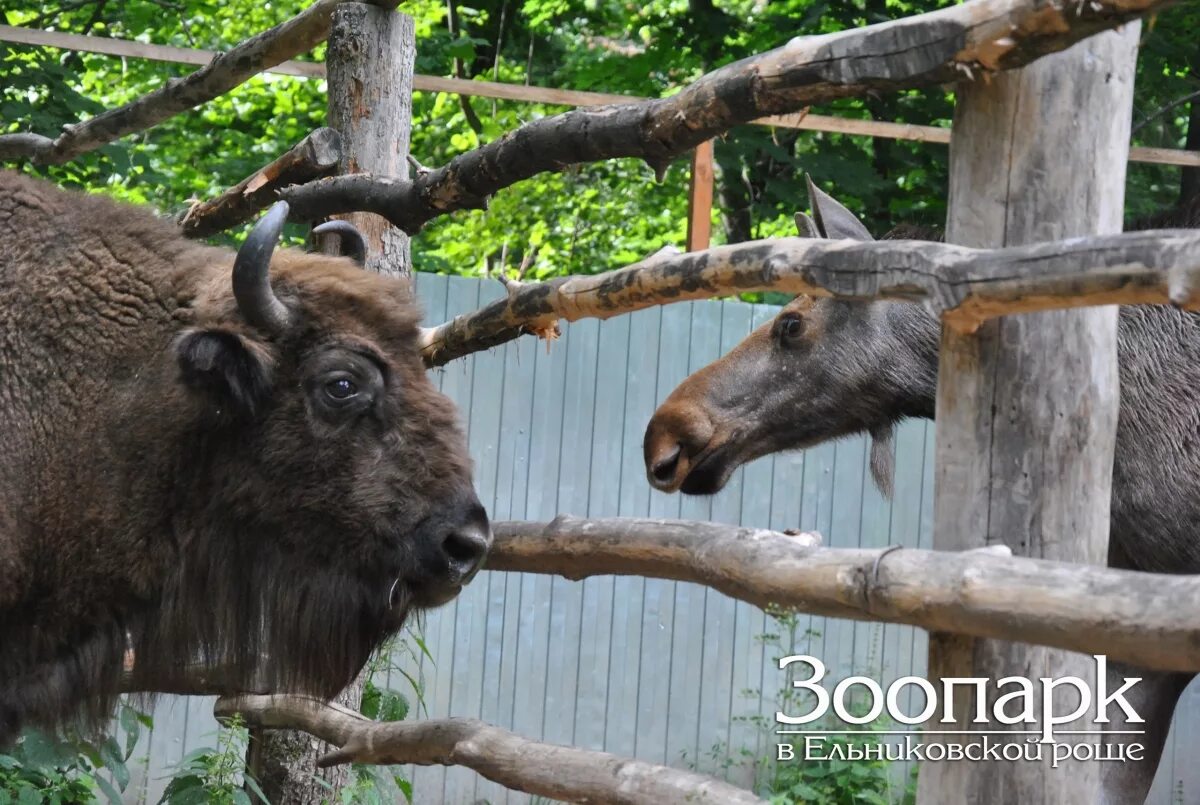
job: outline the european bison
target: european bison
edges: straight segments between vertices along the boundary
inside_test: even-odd
[[[106,716],[119,690],[169,690],[190,665],[219,670],[227,684],[332,695],[353,679],[373,649],[401,626],[409,610],[446,603],[475,574],[490,544],[490,524],[472,489],[469,458],[453,405],[427,381],[418,348],[419,314],[405,282],[365,272],[348,259],[284,250],[271,256],[288,211],[281,203],[263,217],[238,252],[196,244],[146,210],[74,193],[16,173],[0,172],[0,643],[0,745],[11,741],[24,723],[57,726],[80,712],[94,723]],[[123,673],[123,657],[131,650],[136,663]]]
[[[648,481],[659,490],[711,495],[721,489],[738,466],[768,453],[807,447],[863,431],[872,435],[871,468],[881,489],[890,487],[891,437],[895,424],[907,417],[934,418],[940,325],[936,318],[921,305],[799,297],[720,360],[688,377],[656,411],[645,433],[644,455]],[[1164,306],[1129,306],[1120,309],[1119,350],[1121,397],[1112,485],[1110,566],[1159,572],[1200,573],[1200,441],[1200,315]],[[1130,699],[1147,724],[1145,762],[1105,763],[1105,794],[1109,803],[1142,802],[1151,784],[1175,703],[1192,675],[1154,672],[1109,665],[1115,690],[1122,676],[1142,676]],[[818,237],[872,239],[863,224],[833,198],[810,187]],[[1157,217],[1146,223],[1159,226],[1199,223]],[[911,228],[901,236],[915,237]]]

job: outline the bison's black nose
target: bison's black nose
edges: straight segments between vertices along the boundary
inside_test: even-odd
[[[449,532],[444,538],[441,546],[453,583],[464,584],[471,580],[482,565],[492,542],[491,530],[486,516],[481,513]]]

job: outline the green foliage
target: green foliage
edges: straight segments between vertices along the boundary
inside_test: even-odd
[[[216,748],[204,747],[188,753],[177,766],[168,785],[159,801],[161,805],[200,805],[207,802],[216,805],[252,805],[251,793],[262,803],[268,802],[255,781],[245,768],[245,760],[249,737],[248,731],[239,715],[225,721],[217,732]]]
[[[857,805],[862,802],[874,805],[909,805],[915,801],[916,766],[912,768],[908,785],[899,789],[893,781],[888,762],[884,760],[842,760],[832,756],[829,760],[797,761],[776,764],[771,767],[772,774],[759,791],[774,805]],[[880,744],[879,739],[870,735],[830,736],[825,745],[828,754],[834,754],[834,747],[840,747],[844,753],[850,747],[861,748]]]
[[[893,726],[883,717],[867,725],[853,725],[854,729],[866,732],[847,735],[829,735],[822,747],[827,759],[803,760],[801,744],[796,745],[797,759],[778,762],[773,753],[779,724],[757,712],[738,720],[753,725],[762,735],[762,744],[770,749],[768,756],[757,756],[749,749],[741,748],[733,755],[750,762],[755,774],[755,791],[775,805],[908,805],[915,802],[916,768],[912,768],[907,781],[901,783],[892,764],[883,759],[861,760],[843,760],[851,746],[865,754],[865,747],[881,745],[883,731]],[[775,608],[767,610],[773,623],[773,629],[758,636],[757,640],[770,651],[773,660],[807,651],[811,640],[821,634],[803,627],[801,619],[796,613]],[[775,695],[772,710],[794,713],[810,712],[815,704],[811,692],[793,687],[797,672],[795,665],[786,668],[784,683]],[[818,732],[822,726],[831,730],[843,730],[848,726],[840,721],[812,725],[812,732]],[[865,714],[865,702],[851,702],[848,707],[857,715]],[[757,702],[761,699],[759,690],[743,690],[742,695]],[[874,664],[874,658],[868,656],[867,666]]]
[[[444,0],[408,0],[402,10],[414,18],[418,39],[417,72],[449,76],[455,56],[463,60],[469,78],[648,96],[664,96],[713,68],[781,45],[794,36],[835,31],[931,10],[951,0],[857,0],[843,4],[821,0],[654,0],[632,5],[614,0],[484,0],[456,7],[460,31],[450,36]],[[687,168],[681,159],[658,185],[645,164],[620,160],[535,177],[497,195],[488,211],[462,212],[436,220],[413,241],[414,263],[420,270],[474,275],[507,244],[512,264],[537,246],[534,276],[601,271],[630,262],[668,243],[681,244],[685,233]],[[885,231],[896,223],[941,224],[945,216],[947,153],[945,146],[758,127],[739,127],[717,143],[717,242],[792,233],[792,213],[804,204],[802,172],[808,172],[863,217],[872,231]],[[176,212],[237,182],[325,122],[324,82],[268,74],[254,79],[220,99],[63,166],[33,170],[66,185],[98,190]],[[191,67],[25,46],[0,45],[0,130],[48,133],[146,93],[189,71]],[[309,0],[284,0],[268,4],[215,4],[194,0],[15,0],[0,16],[12,24],[218,50],[228,47],[303,10]],[[1185,145],[1190,103],[1163,108],[1200,87],[1196,31],[1200,26],[1200,4],[1192,0],[1171,8],[1144,29],[1134,114],[1137,144],[1177,147]],[[562,111],[556,106],[469,99],[483,126],[480,134],[469,128],[459,97],[432,93],[415,94],[412,151],[426,165],[438,165],[529,120]],[[945,125],[952,115],[952,95],[937,89],[837,101],[817,111],[858,118]],[[1131,216],[1167,207],[1179,196],[1180,168],[1130,165],[1128,205]]]
[[[119,805],[130,780],[128,764],[143,727],[151,727],[150,719],[127,705],[121,705],[118,715],[124,736],[124,745],[114,737],[90,738],[76,732],[66,736],[57,736],[33,729],[26,730],[10,752],[0,755],[0,805],[34,805],[41,802],[50,805],[70,805],[93,802],[100,798]]]

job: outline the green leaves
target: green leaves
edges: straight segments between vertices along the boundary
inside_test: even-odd
[[[113,736],[94,739],[76,735],[58,736],[33,729],[27,730],[9,753],[0,755],[0,805],[15,803],[50,803],[54,805],[94,801],[99,797],[115,805],[120,805],[131,780],[128,764],[143,727],[150,727],[150,719],[126,704],[121,704],[118,720],[125,737],[124,746]]]
[[[409,713],[410,707],[408,700],[400,693],[387,689],[382,689],[375,685],[373,681],[368,681],[364,688],[360,710],[362,714],[373,720],[384,721],[397,721],[405,719]]]
[[[195,749],[184,756],[174,770],[171,780],[159,801],[160,805],[197,805],[202,802],[217,805],[252,805],[251,792],[261,803],[268,803],[262,791],[245,767],[246,750],[249,738],[248,731],[240,717],[236,716],[224,721],[216,736],[216,746]]]

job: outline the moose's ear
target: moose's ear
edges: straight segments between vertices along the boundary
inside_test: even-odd
[[[175,347],[183,381],[191,389],[212,396],[217,403],[231,408],[234,412],[252,417],[261,409],[269,396],[273,361],[269,353],[256,343],[235,332],[216,329],[186,331],[178,338]]]
[[[831,196],[818,188],[812,180],[810,175],[806,175],[806,179],[810,203],[818,230],[823,237],[831,239],[851,239],[863,241],[874,241],[872,235],[856,216]]]
[[[799,237],[804,238],[822,238],[821,232],[813,218],[802,212],[795,212],[794,218],[797,228]]]

